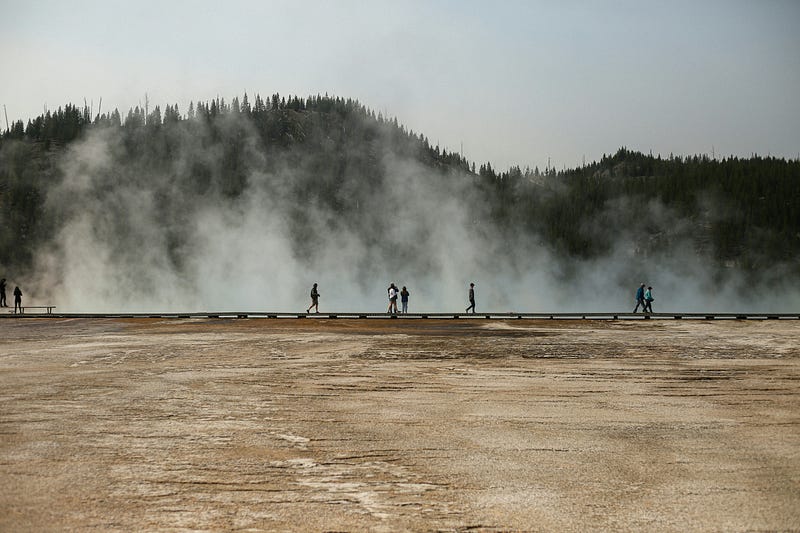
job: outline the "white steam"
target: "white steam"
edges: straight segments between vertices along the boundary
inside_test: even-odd
[[[364,241],[365,232],[353,232],[332,213],[313,204],[297,206],[282,192],[294,177],[283,164],[268,172],[253,138],[247,144],[255,163],[247,171],[247,189],[234,201],[213,192],[187,195],[170,184],[171,176],[189,173],[193,161],[218,158],[217,148],[202,148],[195,138],[182,138],[169,174],[143,179],[146,168],[126,168],[116,157],[120,140],[112,130],[94,129],[84,140],[74,143],[62,163],[64,180],[48,194],[48,209],[57,211],[60,227],[52,245],[40,251],[30,291],[66,312],[173,311],[302,311],[308,306],[311,283],[319,283],[321,311],[386,311],[386,289],[390,281],[411,290],[410,312],[460,311],[466,307],[469,282],[476,282],[477,310],[532,312],[585,311],[632,311],[635,287],[642,281],[654,286],[655,312],[796,311],[800,303],[799,291],[788,287],[748,295],[746,283],[733,275],[720,287],[690,242],[669,242],[669,249],[642,250],[636,227],[616,236],[612,252],[602,259],[573,263],[555,258],[546,247],[520,235],[498,235],[479,225],[486,208],[468,178],[445,179],[412,160],[403,160],[389,153],[383,155],[386,178],[376,194],[358,207],[359,223],[384,228],[373,235],[382,242]],[[301,254],[295,246],[289,221],[298,208],[305,213],[308,222],[322,237]],[[644,209],[666,226],[688,224],[660,204],[630,205],[624,201],[609,206],[608,221],[620,210]],[[173,198],[174,209],[165,217],[160,206],[165,196]],[[596,226],[598,234],[608,230]]]

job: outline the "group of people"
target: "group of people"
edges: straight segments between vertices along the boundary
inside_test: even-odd
[[[387,289],[389,304],[387,311],[390,314],[404,314],[408,313],[408,305],[410,293],[405,285],[399,291],[396,285],[392,282]],[[308,313],[314,308],[316,313],[319,313],[318,305],[320,296],[318,289],[318,284],[314,283],[310,291],[311,305],[307,308],[306,313]],[[473,315],[476,312],[474,283],[470,283],[468,298],[470,305],[466,308],[466,312],[472,311]],[[399,296],[402,308],[398,309],[397,303]]]
[[[410,293],[405,285],[400,291],[392,281],[387,289],[389,304],[387,311],[390,314],[404,314],[408,312],[408,305]],[[653,313],[652,303],[654,299],[652,291],[654,287],[641,283],[636,292],[635,298],[636,304],[633,313],[637,313],[641,306],[643,313]],[[317,283],[314,283],[311,290],[311,304],[305,313],[310,313],[312,308],[319,312],[318,303],[320,295]],[[475,283],[470,283],[468,294],[469,305],[464,312],[468,312],[476,313],[475,291]],[[397,302],[399,296],[402,306],[399,310]]]
[[[639,307],[642,306],[642,312],[649,313],[653,313],[652,304],[654,300],[652,293],[652,286],[648,286],[645,290],[645,283],[641,283],[636,292],[635,300],[636,304],[633,313],[638,312]]]
[[[408,312],[408,305],[410,293],[405,285],[399,291],[394,283],[390,283],[388,290],[389,305],[387,310],[388,314],[404,314]],[[633,313],[637,313],[640,307],[644,313],[653,313],[652,303],[654,299],[652,292],[654,287],[641,283],[636,292],[635,298],[636,304]],[[310,291],[311,305],[307,308],[306,313],[310,312],[312,308],[319,314],[318,304],[320,296],[317,283],[314,283]],[[475,283],[470,283],[468,294],[469,305],[464,312],[476,313],[475,292]],[[17,285],[13,291],[14,297],[14,312],[22,311],[22,292]],[[6,278],[1,278],[0,283],[0,307],[8,307],[6,299]],[[399,296],[401,303],[401,309],[398,309],[397,301]]]
[[[389,289],[387,289],[389,301],[389,305],[387,311],[390,314],[399,314],[408,312],[408,305],[410,293],[404,285],[401,290],[398,290],[394,283],[390,283]],[[399,295],[402,307],[402,310],[398,310],[397,301]]]
[[[17,311],[22,312],[22,292],[18,286],[16,286],[13,292],[14,296],[14,311],[16,314]],[[6,290],[6,279],[2,278],[0,281],[0,307],[10,307],[7,305]]]

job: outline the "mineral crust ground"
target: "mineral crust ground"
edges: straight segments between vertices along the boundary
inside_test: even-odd
[[[366,531],[581,531],[604,530],[693,531],[800,530],[800,321],[639,321],[318,319],[314,320],[210,319],[29,319],[0,321],[0,531]]]

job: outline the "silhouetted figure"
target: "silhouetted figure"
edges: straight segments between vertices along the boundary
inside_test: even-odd
[[[466,312],[469,312],[471,309],[473,314],[476,312],[475,304],[474,283],[470,283],[470,287],[468,295],[470,306],[466,308]]]
[[[402,313],[405,314],[408,312],[408,304],[410,292],[407,289],[405,285],[400,292],[402,308]]]
[[[397,314],[398,312],[397,299],[398,295],[398,291],[394,283],[391,283],[388,290],[389,304],[388,308],[387,313],[392,313]]]
[[[636,292],[636,306],[632,313],[636,313],[641,305],[643,313],[645,311],[646,307],[645,299],[644,295],[645,287],[645,283],[642,283],[639,287]]]
[[[0,280],[0,307],[8,307],[6,299],[6,279],[4,278]]]
[[[653,313],[652,305],[652,301],[654,301],[652,294],[652,287],[648,285],[648,287],[644,294],[644,299],[646,303],[645,312]]]
[[[319,313],[318,306],[318,302],[320,295],[317,288],[318,287],[317,283],[314,283],[310,293],[311,300],[311,304],[306,312],[309,313],[312,308],[315,308],[317,314]]]
[[[20,313],[24,312],[23,311],[22,306],[22,292],[18,286],[16,286],[14,290],[15,301],[14,312],[16,314],[18,308]]]

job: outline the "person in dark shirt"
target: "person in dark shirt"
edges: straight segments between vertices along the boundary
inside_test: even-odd
[[[14,312],[15,314],[17,311],[18,308],[21,314],[22,312],[22,292],[18,286],[16,286],[14,290],[15,301]]]
[[[0,280],[0,307],[8,307],[6,297],[6,279],[4,278]]]
[[[474,283],[470,283],[470,287],[468,295],[470,306],[466,308],[466,312],[469,312],[471,308],[473,314],[476,312],[475,305]]]
[[[407,289],[405,285],[400,292],[402,308],[402,313],[405,314],[408,312],[408,304],[410,292]]]
[[[309,313],[312,308],[315,308],[316,312],[319,313],[318,306],[318,300],[320,295],[317,288],[318,287],[317,283],[314,283],[310,293],[311,299],[311,304],[305,313]]]

